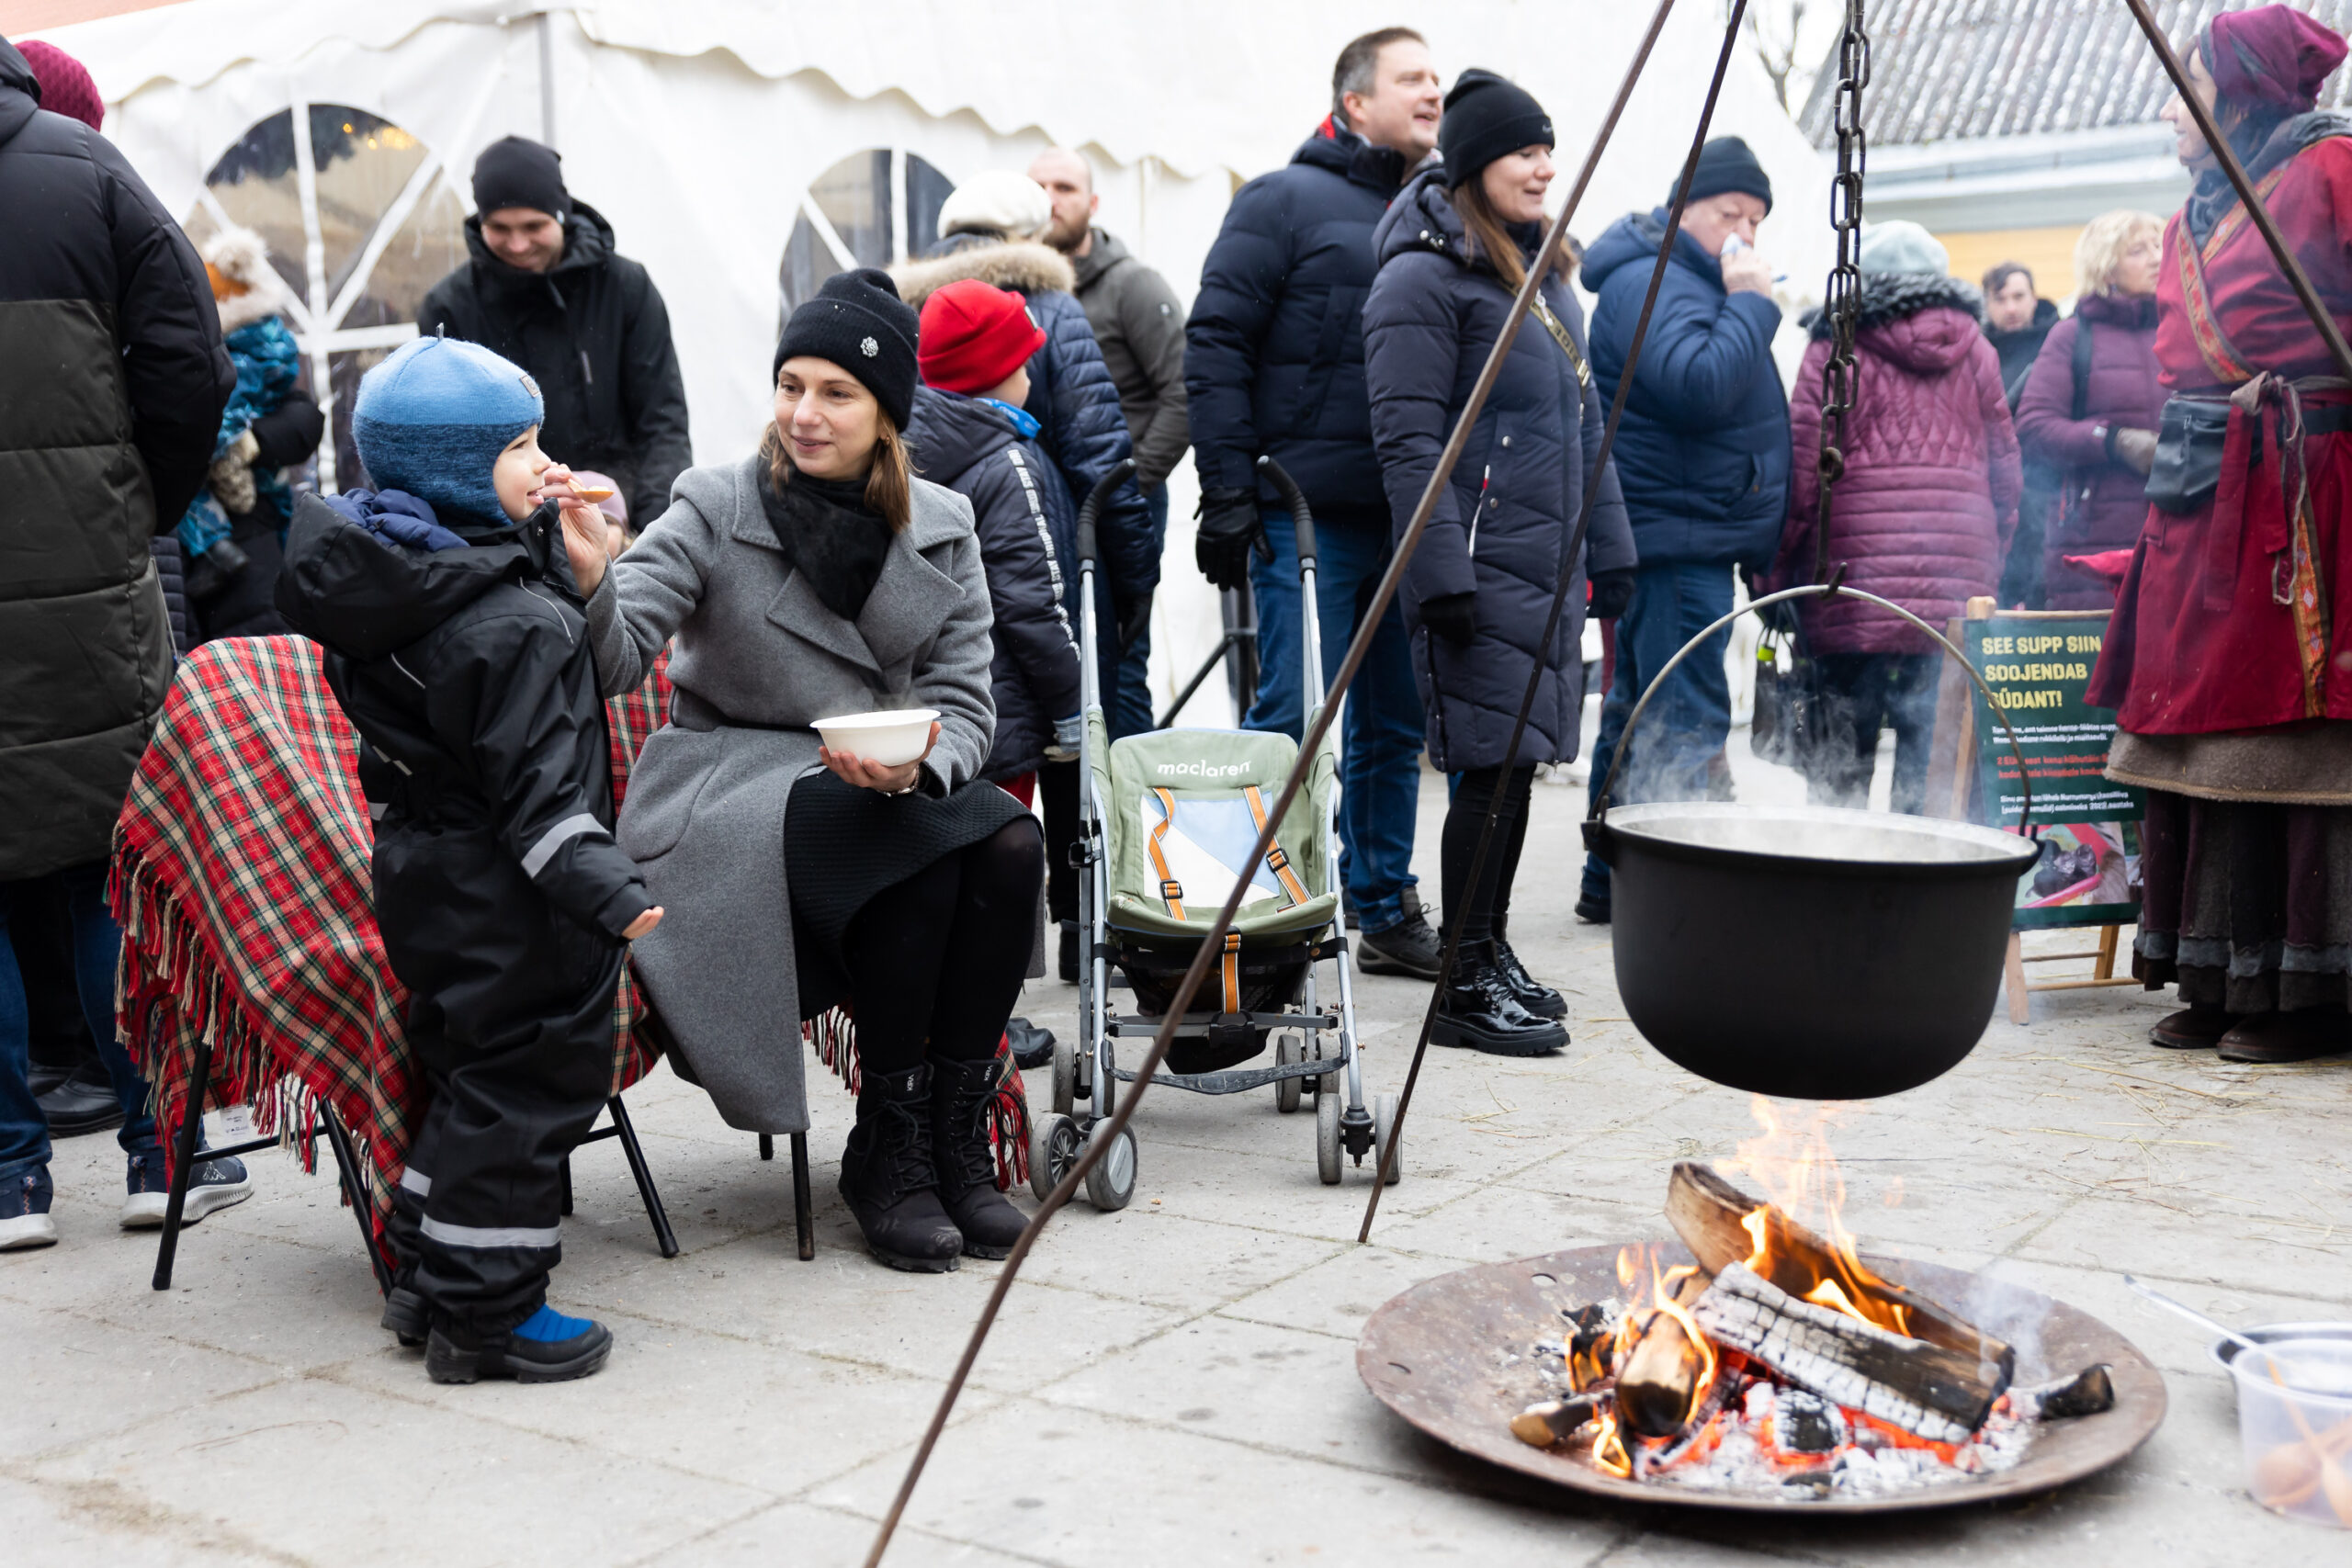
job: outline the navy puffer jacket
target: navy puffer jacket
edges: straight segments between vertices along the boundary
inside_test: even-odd
[[[1774,300],[1755,292],[1725,293],[1719,264],[1686,231],[1677,235],[1612,454],[1643,562],[1719,561],[1761,568],[1774,558],[1785,507],[1791,448],[1788,400],[1770,348],[1782,314]],[[1584,286],[1597,297],[1592,315],[1593,371],[1603,404],[1616,395],[1666,225],[1667,209],[1618,220],[1594,243],[1582,265]]]
[[[1027,362],[1032,390],[1023,406],[1042,425],[1039,440],[1066,482],[1072,515],[1096,482],[1134,450],[1119,395],[1074,288],[1076,276],[1067,259],[1039,243],[1012,241],[989,231],[962,231],[940,242],[924,258],[892,269],[902,298],[919,311],[929,296],[950,282],[971,277],[1022,295],[1047,341]],[[1154,589],[1159,581],[1160,540],[1132,477],[1113,492],[1097,524],[1107,596],[1126,604]],[[1107,639],[1114,645],[1114,621],[1102,622]],[[1070,575],[1070,608],[1075,615],[1075,574]]]
[[[1037,443],[1018,434],[1005,412],[978,400],[919,386],[908,437],[918,474],[957,491],[969,501],[994,614],[991,677],[997,727],[981,778],[998,781],[1036,769],[1053,739],[1055,721],[1080,712],[1080,668],[1074,626],[1066,606],[1065,580],[1074,558],[1075,512]]]
[[[1297,480],[1317,515],[1335,521],[1382,518],[1386,505],[1375,458],[1366,386],[1362,312],[1376,270],[1373,233],[1407,174],[1404,156],[1349,134],[1319,133],[1299,147],[1288,166],[1249,182],[1237,192],[1206,259],[1186,330],[1185,378],[1196,464],[1203,491],[1255,491],[1266,505],[1279,501],[1254,468],[1259,456],[1271,454]]]
[[[1431,762],[1443,772],[1500,765],[1530,675],[1539,662],[1544,671],[1517,760],[1521,764],[1573,760],[1577,753],[1583,697],[1580,648],[1587,572],[1631,569],[1637,559],[1615,473],[1594,468],[1606,409],[1596,390],[1581,387],[1576,363],[1537,317],[1523,323],[1408,570],[1403,592]],[[1395,528],[1401,536],[1509,311],[1512,296],[1487,262],[1465,255],[1464,225],[1443,189],[1442,171],[1429,171],[1408,186],[1377,231],[1380,270],[1363,312],[1373,426]],[[1586,549],[1568,590],[1567,607],[1549,646],[1541,641],[1568,541],[1588,487],[1598,487]],[[1422,600],[1472,592],[1477,632],[1466,647],[1436,637],[1418,623]],[[1583,356],[1582,312],[1571,288],[1555,276],[1541,294]],[[1530,255],[1541,235],[1532,225],[1519,238]]]

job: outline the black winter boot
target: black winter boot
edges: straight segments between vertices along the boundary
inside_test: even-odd
[[[932,1104],[934,1167],[941,1202],[962,1235],[962,1252],[967,1256],[992,1259],[1006,1258],[1026,1224],[1026,1217],[996,1189],[996,1161],[989,1142],[990,1105],[996,1092],[998,1068],[995,1059],[933,1062]]]
[[[1520,1000],[1496,962],[1490,943],[1463,943],[1453,980],[1443,990],[1430,1036],[1439,1044],[1465,1047],[1501,1055],[1532,1056],[1566,1045],[1567,1032],[1559,1023],[1532,1014]]]
[[[920,1064],[897,1074],[866,1074],[857,1103],[857,1120],[843,1146],[839,1188],[875,1257],[893,1268],[911,1271],[944,1272],[957,1269],[966,1240],[941,1203],[933,1163],[932,1124],[932,1067]]]
[[[1523,1008],[1538,1017],[1556,1021],[1565,1020],[1567,1010],[1564,997],[1557,990],[1539,983],[1520,961],[1505,937],[1498,920],[1492,946],[1496,966]]]

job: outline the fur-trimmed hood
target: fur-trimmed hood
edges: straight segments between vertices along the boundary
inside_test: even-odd
[[[290,292],[269,262],[266,243],[260,235],[246,228],[232,226],[210,236],[198,250],[209,272],[233,288],[223,299],[220,281],[214,284],[217,309],[223,335],[284,311],[290,302]]]
[[[1888,273],[1864,276],[1857,331],[1866,332],[1939,306],[1958,310],[1981,325],[1984,316],[1982,294],[1976,286],[1958,277],[1925,273]],[[1832,334],[1826,313],[1817,308],[1805,313],[1804,322],[1813,340],[1827,340]]]
[[[957,246],[921,260],[905,262],[890,271],[905,302],[920,310],[930,295],[949,283],[970,278],[1026,295],[1053,290],[1074,295],[1077,279],[1069,260],[1042,243],[993,238],[967,231],[945,243]]]

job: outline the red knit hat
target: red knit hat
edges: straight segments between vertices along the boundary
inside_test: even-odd
[[[100,130],[106,108],[93,78],[78,60],[54,46],[38,39],[26,41],[17,47],[40,85],[40,107],[80,120],[94,130]]]
[[[973,278],[950,283],[927,298],[921,313],[917,359],[922,380],[932,387],[970,397],[987,392],[1004,381],[1046,342],[1021,296]]]

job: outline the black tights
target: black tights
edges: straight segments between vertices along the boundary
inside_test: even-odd
[[[927,1058],[970,1060],[992,1056],[1023,985],[1035,941],[1035,910],[1044,863],[1036,819],[1023,815],[985,839],[942,857],[922,871],[874,895],[849,924],[842,942],[861,1063],[874,1075],[902,1071]]]
[[[1533,765],[1514,767],[1502,792],[1502,810],[1475,897],[1467,888],[1472,858],[1503,772],[1498,767],[1464,770],[1458,777],[1442,834],[1442,878],[1447,925],[1461,924],[1464,943],[1486,942],[1500,931],[1508,913],[1510,892],[1525,840]]]

